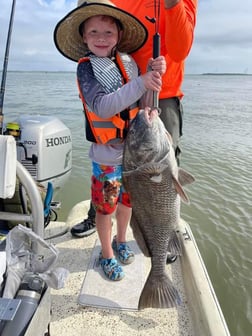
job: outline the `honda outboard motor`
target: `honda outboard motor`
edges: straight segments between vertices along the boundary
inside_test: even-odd
[[[72,139],[70,131],[57,117],[36,115],[23,115],[13,122],[6,124],[5,135],[12,135],[16,140],[16,152],[17,160],[25,167],[36,182],[40,192],[44,205],[44,225],[47,226],[52,219],[52,214],[54,214],[54,220],[58,220],[56,210],[61,207],[61,202],[55,200],[55,196],[65,183],[70,176],[72,167]],[[0,202],[1,209],[8,212],[23,213],[30,213],[30,204],[28,200],[29,196],[18,180],[17,181],[14,197],[9,200],[5,199]],[[8,220],[8,228],[14,227],[15,222]]]
[[[29,115],[24,115],[17,118],[17,123],[20,127],[20,133],[18,141],[17,154],[17,158],[36,181],[47,187],[48,182],[52,183],[54,191],[55,192],[62,187],[71,174],[72,164],[72,139],[70,130],[57,118],[52,116],[45,116],[37,115],[33,116]]]

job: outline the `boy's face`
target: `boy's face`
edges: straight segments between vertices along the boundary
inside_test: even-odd
[[[83,41],[87,44],[89,50],[97,56],[100,57],[105,57],[110,56],[113,48],[118,42],[120,33],[116,24],[111,17],[98,15],[90,18],[84,23]]]

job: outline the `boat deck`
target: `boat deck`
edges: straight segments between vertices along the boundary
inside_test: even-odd
[[[181,272],[181,261],[179,258],[174,264],[166,266],[169,275],[180,293],[183,303],[178,309],[174,308],[170,309],[152,309],[150,308],[139,311],[104,308],[99,308],[88,306],[83,306],[78,303],[78,299],[88,267],[91,255],[97,239],[97,233],[85,238],[73,238],[68,230],[65,234],[46,240],[53,243],[60,251],[58,262],[58,266],[64,267],[68,269],[70,273],[68,277],[64,288],[59,290],[51,290],[52,309],[52,313],[50,325],[50,335],[53,336],[83,336],[96,336],[108,334],[112,336],[127,335],[146,335],[193,336],[197,335],[192,328],[192,322],[187,303],[187,299],[183,285],[183,278]],[[86,209],[89,205],[89,202],[82,202],[74,208],[68,219],[66,224],[62,223],[53,223],[48,226],[45,237],[50,237],[56,235],[60,232],[64,233],[66,229],[83,219],[86,213]],[[146,264],[146,276],[148,273],[150,260],[144,257]],[[131,286],[128,286],[128,293],[121,292],[122,296],[130,295]],[[130,229],[128,237],[133,239]],[[121,281],[127,281],[126,277]]]

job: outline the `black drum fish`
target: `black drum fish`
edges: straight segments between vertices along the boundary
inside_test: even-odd
[[[139,112],[131,124],[125,141],[125,145],[123,157],[123,183],[130,196],[132,207],[132,216],[130,222],[134,237],[144,255],[151,258],[151,269],[139,299],[139,309],[150,307],[157,308],[167,308],[179,305],[181,301],[179,294],[169,277],[165,269],[166,263],[167,252],[178,255],[182,254],[180,241],[176,230],[180,216],[180,200],[189,202],[188,198],[182,186],[192,183],[194,180],[193,176],[177,166],[174,150],[172,144],[172,139],[158,115],[158,111],[147,108]]]

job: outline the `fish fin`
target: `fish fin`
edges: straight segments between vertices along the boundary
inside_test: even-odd
[[[171,134],[167,131],[166,130],[166,135],[170,143],[173,145],[173,140]]]
[[[133,235],[140,249],[146,258],[147,257],[151,257],[150,252],[146,243],[144,239],[144,235],[137,221],[134,216],[134,213],[132,213],[132,216],[130,221],[130,225],[132,229]]]
[[[168,247],[168,251],[173,255],[182,255],[182,245],[180,236],[179,236],[175,230],[174,230],[171,235],[171,236],[169,240]]]
[[[146,175],[149,177],[151,181],[155,183],[159,183],[162,181],[162,177],[163,177],[162,173],[165,169],[167,166],[162,164],[156,163],[150,163],[152,164],[147,164],[141,167],[141,173]]]
[[[158,163],[146,163],[148,164],[143,164],[143,165],[138,167],[135,169],[127,171],[123,171],[122,175],[126,180],[127,176],[129,176],[133,174],[142,174],[149,175],[151,179],[154,176],[160,176],[163,171],[167,168],[167,165],[162,164]]]
[[[182,168],[178,168],[178,180],[179,182],[182,186],[193,183],[195,180],[195,178],[189,173],[183,169]]]
[[[127,171],[123,171],[122,173],[122,176],[126,178],[126,177],[131,175],[137,170],[131,170]]]
[[[149,163],[142,165],[143,166],[137,168],[137,171],[140,171],[142,173],[147,174],[152,176],[159,175],[167,168],[167,165],[162,164],[158,163]]]
[[[184,202],[189,204],[190,203],[189,199],[187,195],[183,189],[183,188],[179,182],[176,178],[177,177],[172,176],[172,180],[176,191],[180,196],[181,198]]]
[[[155,275],[153,271],[151,270],[148,277],[140,296],[138,304],[138,309],[140,310],[146,308],[170,308],[179,306],[182,302],[179,294],[176,288],[175,288],[167,274],[159,278]]]
[[[156,183],[160,183],[162,180],[162,174],[157,175],[153,176],[149,179],[152,181]]]

